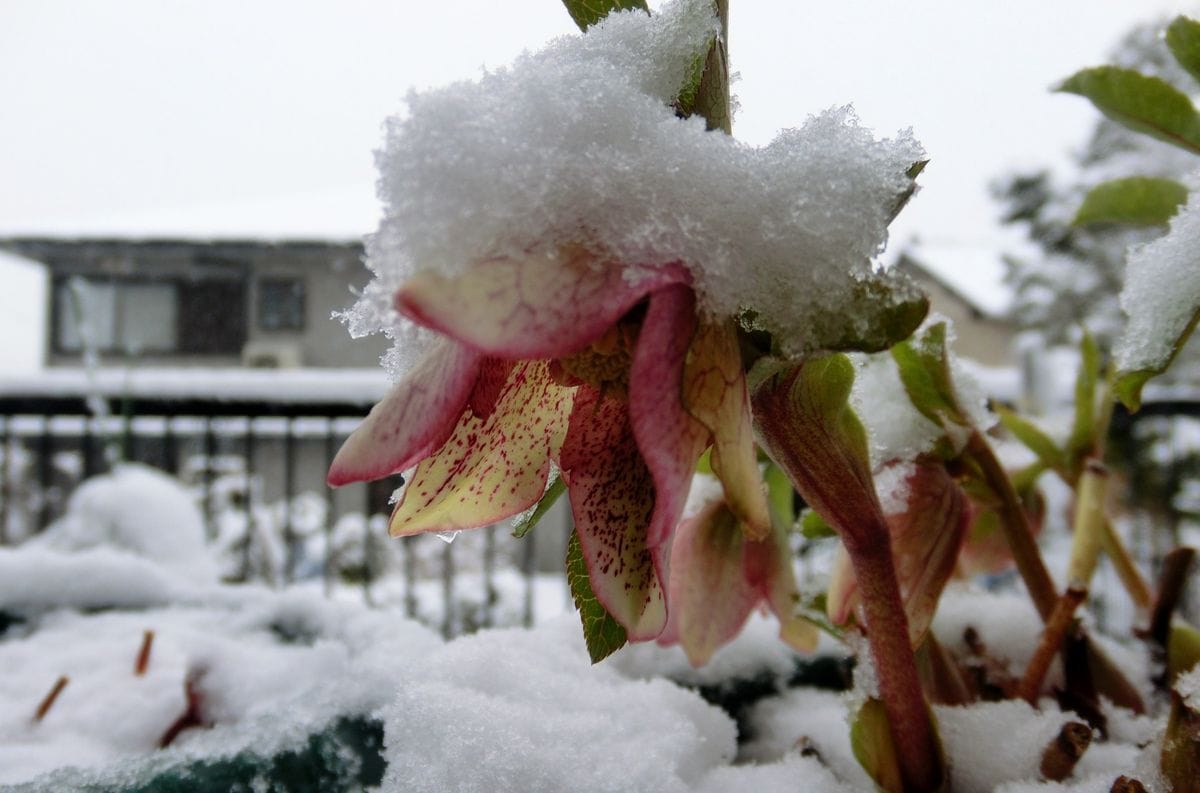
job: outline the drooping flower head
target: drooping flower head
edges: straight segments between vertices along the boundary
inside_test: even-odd
[[[766,329],[786,355],[824,348],[878,344],[923,307],[914,291],[872,266],[900,197],[913,188],[907,170],[922,154],[909,135],[878,143],[843,109],[829,112],[755,150],[675,115],[670,103],[691,78],[718,27],[708,0],[678,0],[654,16],[624,12],[479,80],[408,97],[408,114],[389,121],[386,146],[378,155],[385,220],[368,242],[368,263],[377,276],[349,316],[353,332],[383,331],[398,341],[388,362],[399,383],[344,446],[329,474],[334,485],[415,468],[391,521],[395,534],[472,528],[516,514],[541,498],[553,463],[562,471],[594,594],[634,639],[653,638],[667,625],[667,555],[699,455],[709,446],[729,509],[752,539],[763,539],[771,530],[757,471],[737,328]]]

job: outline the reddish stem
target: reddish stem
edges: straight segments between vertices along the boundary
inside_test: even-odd
[[[61,693],[69,683],[69,677],[65,676],[60,676],[52,688],[39,705],[35,713],[33,721],[36,723],[42,721],[50,710]]]
[[[940,751],[921,685],[909,639],[907,621],[896,576],[886,527],[880,524],[876,542],[847,544],[858,585],[882,701],[887,715],[907,791],[936,791],[942,786],[942,770],[938,761]]]
[[[142,643],[136,660],[134,672],[136,676],[143,676],[147,670],[152,646],[155,635],[154,630],[145,630]]]
[[[1075,611],[1087,598],[1087,589],[1068,588],[1066,592],[1060,597],[1045,624],[1038,644],[1028,664],[1018,687],[1018,695],[1035,707],[1043,681],[1051,663],[1062,645],[1065,636],[1072,623]]]

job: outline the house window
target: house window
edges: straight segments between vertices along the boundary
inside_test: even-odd
[[[258,326],[264,331],[303,330],[305,317],[305,286],[303,280],[288,278],[261,279],[258,284]]]
[[[65,352],[82,352],[86,346],[101,352],[116,352],[136,354],[148,352],[168,352],[178,347],[178,292],[176,284],[87,279],[78,277],[58,282],[56,286],[57,338],[59,349]]]
[[[246,339],[245,290],[241,281],[227,279],[151,281],[77,276],[55,281],[54,306],[55,349],[64,353],[82,353],[86,347],[108,354],[164,354],[168,353],[238,355]]]

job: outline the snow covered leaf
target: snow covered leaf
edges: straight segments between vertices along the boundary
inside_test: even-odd
[[[1200,80],[1200,23],[1185,16],[1179,16],[1172,21],[1165,32],[1165,40],[1177,62],[1192,75],[1194,79]]]
[[[947,330],[945,322],[937,322],[929,327],[918,337],[901,342],[892,347],[891,354],[899,366],[900,376],[910,401],[922,414],[943,428],[949,429],[953,426],[969,426],[970,419],[961,405],[953,383],[946,340]]]
[[[846,301],[836,307],[817,307],[810,312],[812,333],[807,345],[810,350],[836,352],[880,352],[910,336],[923,322],[929,310],[928,298],[905,273],[888,271],[857,281]]]
[[[580,616],[587,648],[592,662],[596,664],[626,644],[627,636],[625,629],[612,616],[596,598],[592,590],[577,533],[573,532],[568,543],[566,562],[566,573],[573,600]]]
[[[562,0],[565,8],[582,31],[603,19],[615,10],[637,9],[650,13],[644,0]]]
[[[1179,208],[1187,199],[1187,188],[1176,180],[1165,178],[1136,176],[1106,181],[1092,188],[1087,195],[1072,221],[1073,225],[1104,224],[1122,224],[1140,226],[1166,225]]]
[[[1117,378],[1114,390],[1123,403],[1132,410],[1140,404],[1142,387],[1151,378],[1167,369],[1191,334],[1200,314],[1200,195],[1192,195],[1183,210],[1172,219],[1168,234],[1129,253],[1125,284],[1120,296],[1121,306],[1129,320],[1114,350]]]
[[[1129,128],[1147,134],[1195,153],[1200,153],[1200,114],[1186,95],[1161,78],[1146,76],[1135,71],[1113,66],[1102,66],[1080,71],[1063,81],[1056,90],[1080,95],[1090,100],[1104,115]]]

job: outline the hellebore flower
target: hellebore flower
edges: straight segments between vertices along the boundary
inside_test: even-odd
[[[416,467],[390,520],[393,536],[483,527],[521,512],[542,498],[554,462],[566,485],[592,588],[598,599],[635,641],[658,637],[666,625],[667,556],[699,456],[711,445],[713,468],[724,484],[726,500],[751,537],[764,538],[770,531],[769,514],[758,471],[749,414],[749,402],[733,319],[716,320],[699,313],[688,270],[679,264],[637,269],[581,246],[563,246],[552,251],[487,259],[454,277],[420,271],[397,290],[394,306],[403,316],[444,336],[372,412],[341,448],[328,474],[332,485],[377,478]]]
[[[795,614],[799,598],[785,529],[777,525],[765,538],[753,539],[724,501],[717,500],[708,504],[697,514],[680,522],[671,551],[669,598],[671,610],[667,627],[658,640],[661,645],[680,643],[693,666],[704,666],[716,650],[738,634],[752,610],[760,606],[768,606],[780,623],[780,637],[796,649],[808,652],[814,648],[818,637],[815,625]]]

